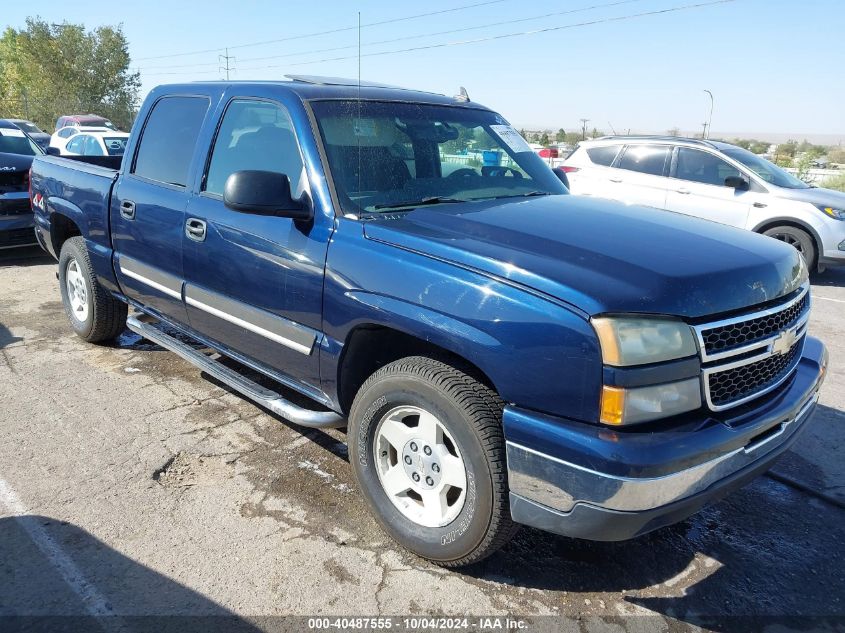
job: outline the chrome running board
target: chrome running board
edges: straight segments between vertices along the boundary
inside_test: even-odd
[[[346,419],[333,411],[317,411],[304,408],[291,402],[278,393],[262,386],[163,331],[151,317],[144,315],[130,315],[127,319],[127,327],[141,336],[178,355],[244,396],[286,419],[300,426],[312,428],[340,428],[346,426]]]

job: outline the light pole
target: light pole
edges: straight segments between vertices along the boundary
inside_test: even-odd
[[[704,92],[708,94],[711,102],[709,119],[707,124],[706,129],[712,132],[712,117],[714,106],[714,99],[713,95],[711,91],[705,89]],[[710,137],[708,133],[706,137]]]

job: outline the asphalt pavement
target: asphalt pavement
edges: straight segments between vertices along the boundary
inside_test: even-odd
[[[822,339],[830,350],[830,372],[812,425],[770,473],[682,523],[625,543],[590,543],[525,529],[501,553],[467,570],[442,570],[396,547],[371,518],[351,475],[343,432],[300,429],[211,381],[182,359],[127,332],[112,346],[92,346],[73,336],[62,309],[53,260],[34,250],[0,253],[0,626],[33,621],[10,616],[57,616],[56,627],[74,617],[105,616],[96,626],[130,631],[147,616],[174,616],[158,622],[162,631],[166,622],[226,622],[229,630],[260,630],[286,626],[278,616],[422,616],[498,617],[559,624],[563,630],[742,630],[742,617],[759,616],[765,624],[791,615],[797,628],[830,627],[814,617],[831,616],[845,622],[842,564],[845,536],[845,444],[845,270],[830,270],[814,280],[810,333]]]

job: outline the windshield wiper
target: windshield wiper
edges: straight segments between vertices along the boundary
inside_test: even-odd
[[[493,199],[499,199],[517,197],[525,197],[544,196],[553,195],[549,192],[541,191],[530,191],[525,193],[517,193],[493,197]]]
[[[385,209],[405,207],[414,207],[445,203],[463,203],[467,200],[454,198],[437,196],[431,196],[414,201],[410,201],[387,203],[382,203],[374,205],[373,209]]]

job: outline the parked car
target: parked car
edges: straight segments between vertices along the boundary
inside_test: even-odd
[[[799,250],[812,270],[823,270],[825,266],[845,264],[845,193],[810,186],[765,159],[742,148],[724,142],[668,137],[606,137],[598,140],[582,142],[564,162],[573,193],[600,197],[670,210],[757,232],[786,242]]]
[[[57,131],[64,127],[103,127],[115,131],[119,130],[111,121],[101,116],[93,114],[83,114],[81,115],[67,115],[59,117],[57,120],[54,131]]]
[[[20,119],[7,119],[7,120],[21,129],[41,147],[44,149],[49,145],[50,138],[50,134],[43,131],[35,124],[29,121]]]
[[[56,131],[50,138],[49,146],[58,149],[61,153],[71,138],[83,132],[89,133],[96,132],[102,132],[109,133],[113,131],[109,128],[103,127],[85,127],[67,126]]]
[[[29,189],[29,171],[34,157],[45,153],[38,144],[14,123],[9,120],[0,119],[0,249],[6,249],[32,245],[36,243],[33,216],[30,204]]]
[[[129,134],[123,132],[105,131],[82,131],[69,139],[61,151],[61,155],[104,156],[120,156],[124,153]]]
[[[157,87],[146,97],[122,157],[101,157],[97,166],[62,157],[36,157],[31,187],[41,245],[57,259],[61,295],[72,329],[87,342],[107,341],[127,327],[179,355],[248,398],[303,427],[348,427],[349,457],[361,494],[386,532],[411,551],[447,567],[474,563],[498,549],[522,523],[577,538],[623,540],[675,522],[767,469],[809,423],[825,373],[827,351],[807,333],[810,302],[806,263],[794,248],[753,233],[654,209],[637,210],[609,201],[573,196],[503,117],[477,103],[426,93],[333,79],[303,78],[288,82],[204,82]],[[462,136],[479,139],[509,161],[443,172],[443,146]]]

